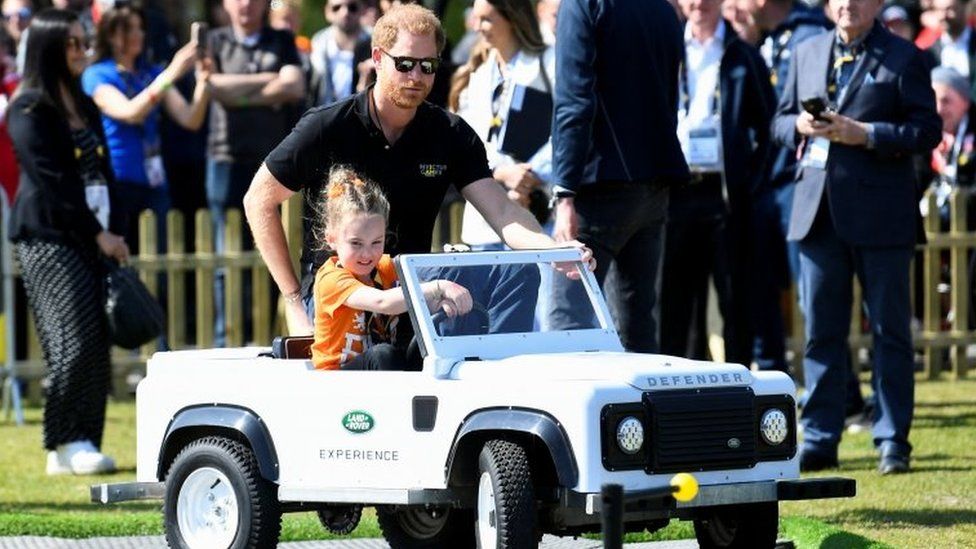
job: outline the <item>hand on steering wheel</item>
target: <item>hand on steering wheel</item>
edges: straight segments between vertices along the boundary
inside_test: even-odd
[[[475,326],[477,330],[476,334],[485,334],[490,332],[490,316],[486,307],[472,299],[469,310],[465,313],[452,317],[442,309],[435,311],[431,315],[431,319],[438,336],[474,335],[466,333],[451,333],[460,326],[471,327],[470,322],[462,322],[462,318],[472,317],[478,322]]]

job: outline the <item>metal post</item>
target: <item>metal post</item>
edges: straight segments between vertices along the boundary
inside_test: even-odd
[[[601,517],[604,549],[622,549],[623,543],[623,509],[624,501],[622,484],[604,484],[601,489]]]
[[[6,347],[2,396],[4,414],[7,418],[12,410],[16,425],[20,426],[24,425],[24,418],[20,388],[17,372],[16,349],[16,312],[14,304],[14,275],[12,247],[7,237],[7,229],[10,212],[9,202],[5,192],[0,188],[0,222],[0,261],[2,265],[4,315],[6,326]]]

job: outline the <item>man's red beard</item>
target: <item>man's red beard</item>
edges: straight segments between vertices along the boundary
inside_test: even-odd
[[[398,107],[411,109],[416,108],[425,100],[430,91],[430,85],[420,81],[408,81],[401,83],[390,81],[384,82],[382,86],[384,94],[387,97]],[[408,88],[413,88],[417,90],[415,93]]]

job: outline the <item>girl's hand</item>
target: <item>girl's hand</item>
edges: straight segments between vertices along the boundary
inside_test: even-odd
[[[449,317],[453,317],[466,314],[471,310],[473,301],[469,291],[464,287],[454,282],[447,280],[436,280],[436,285],[438,289],[437,301],[434,308],[443,310]]]

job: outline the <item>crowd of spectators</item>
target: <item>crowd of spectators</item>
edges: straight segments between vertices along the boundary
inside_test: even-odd
[[[835,154],[845,146],[885,150],[888,127],[883,123],[845,125],[839,136],[813,123],[776,138],[770,129],[784,115],[782,97],[797,93],[794,71],[799,44],[831,32],[848,5],[877,4],[868,33],[892,35],[911,43],[925,70],[902,75],[935,94],[932,108],[941,118],[941,140],[933,149],[923,137],[894,153],[914,158],[914,202],[930,184],[937,190],[939,212],[913,211],[946,219],[950,191],[973,188],[972,98],[976,90],[976,37],[969,3],[963,0],[833,0],[825,6],[794,0],[669,0],[677,19],[675,89],[660,91],[629,81],[637,95],[625,93],[607,72],[609,66],[626,81],[627,65],[655,55],[639,39],[619,50],[599,45],[595,28],[578,28],[576,3],[557,0],[474,0],[465,13],[465,34],[442,51],[428,100],[460,115],[487,147],[489,167],[513,203],[531,210],[556,241],[576,239],[580,222],[597,259],[597,278],[612,280],[611,303],[629,350],[657,351],[694,358],[708,358],[706,314],[710,282],[714,287],[722,320],[726,359],[787,372],[782,295],[801,275],[803,234],[796,233],[795,182],[816,159],[818,138],[835,140]],[[217,253],[223,251],[227,209],[242,207],[245,193],[268,155],[285,138],[308,108],[330,105],[368,89],[377,80],[370,36],[378,17],[402,0],[326,0],[321,4],[327,27],[303,36],[301,0],[224,0],[208,2],[210,28],[206,43],[180,45],[157,0],[53,0],[54,7],[75,13],[95,55],[80,79],[81,90],[98,105],[119,205],[112,214],[129,214],[119,233],[134,251],[137,247],[132,219],[139,209],[150,208],[161,218],[173,207],[190,219],[197,208],[208,206],[214,221]],[[0,180],[8,201],[14,200],[20,178],[4,116],[23,73],[31,20],[47,2],[3,0],[0,33]],[[528,148],[506,139],[515,91],[533,108],[552,109],[554,136]],[[830,49],[823,65],[833,61],[825,87],[865,77],[858,71],[863,45]],[[465,209],[462,240],[481,250],[504,247],[500,237],[472,207]],[[593,134],[579,134],[580,125],[560,108],[603,85],[606,95],[585,109]],[[874,123],[895,95],[879,82],[861,113]],[[226,343],[224,273],[216,273],[216,344]],[[638,101],[666,111],[667,124],[643,123]],[[841,382],[847,387],[848,413],[862,408],[856,378],[849,375]],[[615,238],[629,212],[604,209],[610,203],[637,211],[632,234]],[[612,138],[613,150],[587,161],[603,131]],[[646,177],[632,177],[630,164],[646,162],[663,153]],[[652,181],[650,194],[637,196],[619,181]],[[843,97],[828,89],[823,98],[832,112],[843,112]],[[561,288],[556,282],[549,318],[558,318]],[[691,172],[661,168],[682,155]],[[600,185],[576,187],[580,179],[595,176]],[[895,453],[906,461],[910,448],[902,444]],[[574,32],[571,45],[558,32],[563,15],[564,36]],[[613,175],[613,156],[620,156],[619,177]],[[826,217],[814,207],[809,222]],[[844,356],[842,369],[849,372],[851,357]],[[443,17],[444,1],[433,5]]]

